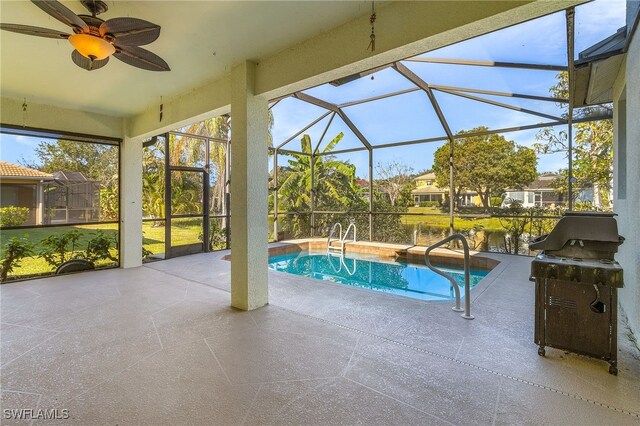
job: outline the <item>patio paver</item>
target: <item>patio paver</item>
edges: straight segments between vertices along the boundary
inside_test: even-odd
[[[221,259],[228,251],[173,259],[127,270],[111,270],[0,285],[0,331],[2,408],[69,409],[70,419],[59,421],[64,424],[432,424],[605,424],[640,424],[640,355],[620,327],[619,377],[610,376],[605,363],[549,348],[547,357],[539,357],[533,339],[533,285],[528,280],[530,257],[491,255],[503,262],[472,294],[475,320],[467,322],[450,309],[451,303],[419,301],[270,271],[270,305],[247,313],[229,307],[229,262]]]

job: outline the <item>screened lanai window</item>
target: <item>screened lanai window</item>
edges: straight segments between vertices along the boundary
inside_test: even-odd
[[[36,277],[50,275],[81,259],[79,269],[90,269],[119,266],[119,141],[83,135],[58,134],[51,132],[1,127],[0,132],[0,232],[2,236],[2,258],[6,258],[8,251],[16,247],[26,248],[25,255],[2,279],[7,280]]]

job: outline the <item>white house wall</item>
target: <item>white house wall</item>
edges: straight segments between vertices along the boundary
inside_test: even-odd
[[[614,110],[615,135],[614,166],[614,211],[618,214],[617,219],[620,233],[627,239],[620,248],[617,258],[624,269],[624,278],[625,286],[619,293],[620,303],[629,320],[629,324],[636,336],[640,336],[640,186],[640,123],[638,119],[640,115],[640,31],[636,30],[626,57],[614,87],[614,97],[615,101]],[[626,158],[620,158],[620,140],[621,136],[620,125],[626,124]],[[621,101],[626,95],[626,117],[620,117]],[[626,165],[626,179],[620,175],[619,161],[624,161]],[[620,185],[626,185],[626,196],[620,196]]]

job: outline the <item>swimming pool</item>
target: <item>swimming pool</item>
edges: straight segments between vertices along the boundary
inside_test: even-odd
[[[269,257],[269,269],[324,280],[424,300],[455,300],[455,294],[450,282],[445,278],[433,272],[424,266],[399,262],[389,262],[376,259],[357,257],[346,257],[342,259],[338,256],[329,256],[324,253],[302,252]],[[444,267],[438,268],[451,274],[462,288],[464,286],[464,274],[462,268]],[[470,279],[470,287],[474,286],[490,271],[482,270],[471,270]]]

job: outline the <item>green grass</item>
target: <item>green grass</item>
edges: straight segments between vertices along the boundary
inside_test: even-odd
[[[23,259],[10,275],[21,276],[27,276],[54,273],[56,269],[50,265],[41,257],[36,254],[43,249],[40,243],[43,239],[51,235],[61,234],[74,229],[81,231],[81,236],[76,248],[76,253],[86,248],[88,240],[92,238],[98,230],[104,231],[106,235],[117,238],[117,224],[102,224],[98,225],[83,225],[34,228],[23,230],[0,230],[0,240],[3,247],[7,240],[13,237],[24,237],[34,244],[35,256]],[[172,231],[172,244],[177,245],[196,243],[200,242],[200,237],[202,233],[202,221],[198,219],[182,219],[178,221],[174,220]],[[154,222],[144,222],[143,227],[143,246],[154,254],[164,253],[165,230],[164,226],[153,226]],[[98,263],[98,267],[114,266],[114,262],[108,260]],[[111,254],[117,257],[117,249],[113,249]]]
[[[428,216],[422,216],[410,215],[402,216],[401,222],[408,225],[421,224],[434,228],[449,229],[449,214],[441,212],[439,209],[427,207],[411,207],[407,210],[411,213],[417,213],[428,214]],[[454,219],[454,225],[456,230],[466,231],[474,228],[474,226],[483,226],[486,231],[504,231],[498,218],[467,218],[456,215]]]

